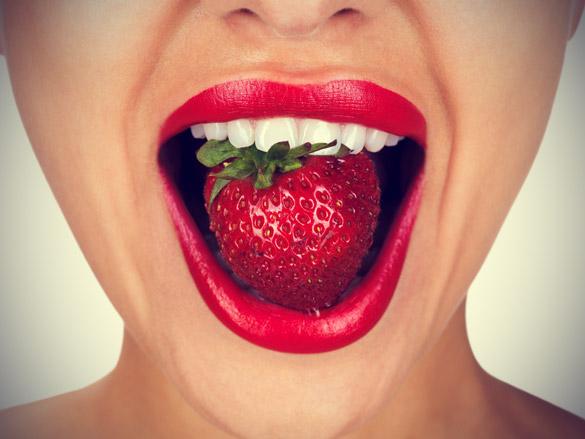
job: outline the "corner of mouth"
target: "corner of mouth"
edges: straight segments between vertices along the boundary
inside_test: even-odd
[[[396,93],[367,81],[338,80],[316,85],[293,85],[255,80],[229,82],[212,87],[191,98],[171,115],[163,126],[158,158],[160,174],[164,184],[166,202],[186,261],[197,289],[210,309],[222,323],[240,337],[264,348],[291,353],[319,353],[341,348],[358,340],[372,329],[387,309],[399,279],[418,209],[424,176],[426,124],[421,112],[410,102]],[[372,157],[381,187],[381,211],[373,242],[354,279],[336,302],[325,308],[304,312],[267,301],[235,276],[221,256],[214,236],[209,230],[209,221],[204,208],[203,185],[207,171],[195,159],[196,152],[206,139],[193,138],[190,127],[205,123],[222,123],[243,119],[259,120],[277,117],[321,120],[337,124],[357,124],[397,136],[400,140],[396,146],[382,148],[379,152],[362,151]]]

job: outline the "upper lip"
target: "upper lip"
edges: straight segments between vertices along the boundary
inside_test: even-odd
[[[165,186],[165,196],[188,265],[195,283],[208,306],[225,325],[246,339],[264,347],[287,352],[310,353],[323,352],[343,347],[365,335],[382,317],[390,301],[399,278],[419,204],[423,178],[423,169],[418,173],[403,202],[376,262],[368,274],[349,296],[332,308],[324,310],[318,318],[257,300],[244,293],[216,261],[182,202],[175,186],[163,168],[161,173]],[[316,84],[295,85],[254,79],[232,81],[214,86],[191,98],[171,114],[163,124],[160,134],[161,145],[176,134],[197,123],[228,121],[241,118],[262,118],[276,116],[286,116],[316,118],[334,122],[356,123],[411,138],[423,147],[426,143],[426,122],[420,111],[407,99],[392,91],[367,81],[355,80],[337,80]]]
[[[316,84],[289,84],[260,80],[235,80],[211,87],[188,100],[170,115],[163,124],[160,134],[160,144],[195,123],[216,122],[223,122],[241,118],[260,118],[278,116],[308,117],[342,123],[356,123],[413,139],[422,146],[426,144],[426,122],[420,111],[409,101],[400,95],[370,82],[359,80],[337,80]]]

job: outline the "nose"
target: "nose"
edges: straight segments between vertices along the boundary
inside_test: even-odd
[[[226,7],[225,16],[231,14],[237,14],[259,19],[263,25],[270,29],[277,37],[302,37],[312,35],[334,18],[338,20],[345,19],[362,14],[360,4],[364,1],[350,0],[247,0],[233,1],[219,1]]]

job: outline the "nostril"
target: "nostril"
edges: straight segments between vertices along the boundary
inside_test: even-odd
[[[253,16],[257,14],[249,8],[241,8],[237,10],[232,13],[239,14],[245,16]]]
[[[360,23],[364,17],[363,12],[353,8],[347,7],[338,10],[333,13],[330,17],[331,23],[335,23],[338,25],[344,24],[345,25],[356,25]]]
[[[337,11],[331,16],[334,18],[339,18],[351,16],[358,14],[360,12],[356,10],[348,7],[349,8],[344,8]]]
[[[226,16],[230,19],[252,19],[259,18],[258,14],[253,10],[248,8],[240,8],[230,11],[228,15]]]
[[[249,8],[244,7],[242,8],[232,10],[225,14],[224,18],[229,25],[238,27],[241,31],[242,26],[247,27],[256,24],[261,23],[262,20],[258,14],[253,10]]]

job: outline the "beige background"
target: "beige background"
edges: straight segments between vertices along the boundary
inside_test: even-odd
[[[585,418],[585,207],[585,25],[570,44],[557,98],[539,157],[502,230],[487,261],[471,289],[467,308],[468,324],[474,352],[486,371]],[[72,236],[35,160],[17,113],[4,61],[0,58],[0,408],[28,402],[81,387],[101,377],[114,366],[120,347],[122,323],[95,280]]]

